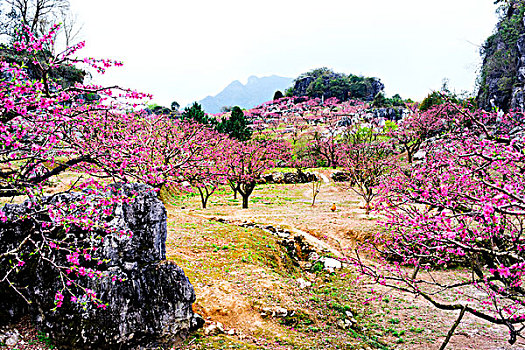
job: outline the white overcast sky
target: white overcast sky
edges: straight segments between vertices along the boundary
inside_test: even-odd
[[[245,83],[250,75],[263,76],[276,75],[294,78],[305,71],[325,66],[340,72],[379,77],[385,85],[388,97],[396,93],[406,98],[421,99],[433,89],[439,89],[444,78],[449,78],[449,85],[457,91],[474,91],[476,73],[480,66],[479,47],[492,32],[497,20],[493,0],[359,0],[300,0],[272,0],[258,1],[236,0],[193,0],[177,1],[155,0],[70,0],[73,12],[77,13],[83,28],[80,39],[86,40],[86,46],[81,55],[122,60],[125,67],[109,70],[101,82],[118,84],[153,94],[155,102],[168,106],[174,99],[183,106],[191,102],[219,92],[234,79]]]

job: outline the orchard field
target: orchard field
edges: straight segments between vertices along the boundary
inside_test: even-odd
[[[181,113],[146,108],[150,95],[123,88],[60,82],[53,78],[61,68],[75,71],[75,65],[101,72],[121,62],[78,58],[83,42],[56,55],[50,50],[58,25],[47,34],[37,37],[27,27],[0,60],[0,215],[1,235],[17,225],[21,238],[11,243],[11,237],[0,237],[10,244],[0,250],[0,281],[3,293],[31,305],[30,279],[16,279],[40,264],[50,264],[58,287],[48,292],[53,313],[72,306],[83,312],[111,308],[104,295],[91,288],[91,283],[122,283],[126,280],[112,271],[111,259],[103,258],[99,245],[112,238],[120,242],[133,239],[133,231],[111,224],[118,208],[134,202],[139,194],[126,195],[111,183],[145,183],[168,209],[167,262],[181,265],[198,295],[193,309],[205,318],[204,328],[191,334],[175,348],[358,349],[517,349],[525,347],[525,290],[522,283],[525,270],[525,137],[522,112],[478,109],[472,101],[436,92],[432,101],[420,104],[378,95],[370,102],[299,96],[283,97],[246,111],[238,107],[219,115],[206,115],[196,103]],[[34,338],[23,345],[31,348]]]
[[[323,184],[315,206],[311,206],[311,184],[279,184],[263,185],[255,190],[253,202],[248,210],[241,210],[239,200],[232,200],[231,191],[220,192],[211,207],[203,211],[197,197],[174,198],[168,208],[170,215],[168,246],[169,258],[183,267],[194,284],[198,297],[194,308],[207,318],[206,328],[220,321],[224,326],[225,334],[206,335],[204,330],[189,338],[181,348],[186,349],[230,348],[237,349],[438,349],[459,313],[437,310],[420,298],[388,288],[379,288],[366,278],[361,278],[354,267],[349,266],[331,273],[326,271],[306,269],[285,262],[286,251],[278,243],[280,238],[263,230],[238,226],[250,222],[306,232],[327,244],[334,252],[324,252],[328,256],[355,257],[354,249],[377,231],[377,216],[366,216],[363,201],[356,195],[341,189],[341,184],[331,182]],[[452,349],[521,349],[525,344],[521,340],[514,346],[506,345],[500,340],[508,335],[506,329],[472,317],[465,317],[447,348]],[[468,272],[460,267],[438,273],[437,278],[451,281]],[[280,307],[296,313],[291,317],[265,317],[263,309],[274,309]],[[357,321],[355,327],[344,329],[337,325],[339,320],[349,319],[344,311],[351,311]],[[300,287],[300,278],[312,283],[309,287]],[[382,296],[381,300],[366,301],[374,298],[373,289]],[[334,202],[337,208],[335,212],[330,211]],[[323,170],[328,177],[331,171]],[[231,329],[236,334],[227,335]]]

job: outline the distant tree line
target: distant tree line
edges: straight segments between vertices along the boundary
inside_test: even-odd
[[[241,107],[235,106],[231,109],[229,117],[223,116],[219,121],[215,118],[210,118],[205,112],[200,104],[194,101],[193,105],[186,107],[182,113],[182,119],[185,121],[194,122],[205,125],[210,126],[219,132],[227,135],[240,141],[246,141],[250,139],[252,135],[252,131],[248,124]]]

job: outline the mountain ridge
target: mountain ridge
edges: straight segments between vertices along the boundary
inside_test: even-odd
[[[251,75],[248,79],[246,84],[242,84],[239,80],[234,80],[215,96],[208,95],[203,99],[198,102],[207,113],[215,114],[220,112],[221,108],[225,106],[238,106],[242,108],[251,108],[272,99],[275,91],[279,90],[283,91],[292,84],[293,78],[282,77],[275,75],[260,77]]]

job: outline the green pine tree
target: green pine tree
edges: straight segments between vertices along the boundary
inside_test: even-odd
[[[211,123],[210,119],[209,119],[199,103],[196,102],[195,101],[191,107],[185,107],[185,108],[182,114],[182,119],[186,121],[193,121],[201,124],[205,124],[206,125]]]
[[[252,135],[252,130],[248,127],[246,119],[243,112],[240,107],[236,106],[232,108],[231,114],[229,119],[223,118],[216,128],[218,132],[226,134],[241,141],[246,141],[250,139]]]

